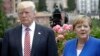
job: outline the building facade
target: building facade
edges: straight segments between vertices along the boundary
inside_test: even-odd
[[[17,13],[16,15],[17,9],[16,11],[17,5],[18,3],[24,0],[3,0],[4,7],[3,5],[4,9],[4,10],[8,17],[11,16],[15,16],[16,18]],[[66,1],[68,0],[46,0],[47,8],[48,11],[52,12],[53,10],[54,3],[56,3],[59,7],[61,4],[63,8],[67,8],[66,4],[67,2]],[[36,3],[38,3],[38,0],[30,0],[33,1]]]
[[[3,3],[4,11],[8,17],[11,16],[15,16],[16,17],[17,16],[16,11],[17,13],[16,7],[17,9],[17,5],[20,1],[21,3],[21,0],[3,0]]]
[[[12,0],[3,0],[3,6],[4,12],[8,14],[12,13]]]
[[[63,9],[64,8],[67,8],[67,0],[47,0],[46,2],[47,6],[47,10],[51,12],[53,11],[53,7],[56,2],[56,5],[60,8],[61,5]]]
[[[98,14],[98,6],[99,2],[98,4],[99,0],[77,0],[77,10],[79,13],[86,14]]]

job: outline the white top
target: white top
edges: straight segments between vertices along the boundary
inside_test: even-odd
[[[79,56],[82,50],[81,49],[77,49],[77,56]]]
[[[32,48],[33,39],[34,35],[35,27],[35,22],[34,22],[30,25],[29,29],[30,27],[30,32],[29,30],[30,36],[30,47]],[[26,27],[23,25],[22,26],[22,50],[23,56],[24,56],[24,43],[25,35],[25,31]]]

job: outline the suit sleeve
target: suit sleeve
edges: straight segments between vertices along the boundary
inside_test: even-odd
[[[7,32],[6,32],[3,37],[3,40],[1,52],[1,56],[8,56],[8,37],[9,37]]]
[[[48,36],[48,56],[58,56],[57,47],[56,43],[55,38],[54,32],[51,30],[50,29]]]

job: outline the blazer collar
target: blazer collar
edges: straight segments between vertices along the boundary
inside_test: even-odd
[[[42,37],[42,31],[40,30],[42,30],[40,26],[41,25],[36,24],[35,31],[34,30],[34,34],[33,38],[34,36],[33,40],[31,52],[31,56],[35,56],[34,55],[36,48],[38,45]],[[16,34],[16,44],[18,45],[18,49],[19,55],[20,56],[24,55],[22,53],[22,37],[21,39],[22,31],[22,26],[20,26],[16,29],[18,30],[15,32],[19,34]]]
[[[34,37],[32,45],[31,56],[35,56],[34,55],[36,48],[38,45],[41,39],[42,33],[41,28],[37,23],[36,25],[34,33],[34,36],[32,37]]]
[[[86,52],[89,50],[87,48],[89,47],[90,43],[93,38],[94,37],[89,36],[89,38],[84,45],[84,46],[80,54],[80,56],[85,55],[83,56],[87,56]]]

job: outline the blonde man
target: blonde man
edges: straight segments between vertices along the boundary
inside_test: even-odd
[[[3,43],[2,48],[3,46],[2,51],[2,55],[0,56],[57,56],[57,48],[55,40],[54,32],[50,29],[43,26],[39,25],[35,22],[35,14],[36,12],[34,3],[31,1],[23,1],[19,3],[18,6],[17,11],[18,9],[18,15],[21,23],[22,24],[14,28],[7,31],[6,32],[4,36]]]

